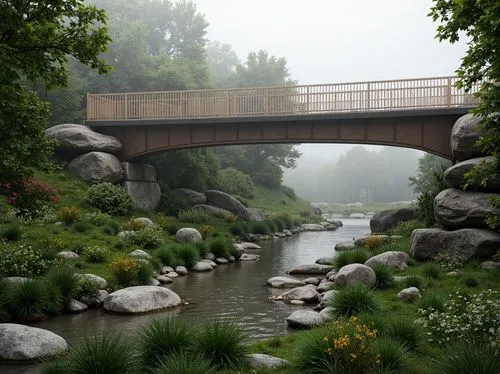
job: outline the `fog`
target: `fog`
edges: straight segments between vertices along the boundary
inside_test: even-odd
[[[251,1],[229,0],[195,0],[198,10],[205,15],[209,23],[207,39],[229,44],[242,60],[249,51],[264,49],[277,56],[286,58],[291,78],[302,84],[316,84],[371,80],[398,79],[453,75],[466,49],[465,41],[452,45],[446,42],[441,43],[434,38],[437,25],[427,15],[432,4],[431,0],[307,0],[255,0]],[[299,196],[315,200],[328,199],[317,190],[320,176],[333,168],[339,157],[353,147],[352,145],[302,144],[299,148],[303,154],[296,168],[285,172],[284,183],[296,189]],[[408,176],[414,175],[417,164],[408,161]],[[414,159],[422,153],[407,149],[408,160]],[[367,146],[370,151],[380,151],[383,147]]]

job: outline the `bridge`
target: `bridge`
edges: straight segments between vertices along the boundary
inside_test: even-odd
[[[222,145],[276,143],[353,143],[397,146],[418,149],[451,159],[450,140],[451,128],[457,119],[474,107],[479,86],[468,92],[455,87],[456,77],[435,77],[415,79],[295,86],[129,93],[87,94],[87,125],[99,132],[117,137],[125,145],[120,156],[124,160],[136,159],[164,151]]]

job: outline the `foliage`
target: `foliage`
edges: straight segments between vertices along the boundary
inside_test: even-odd
[[[89,187],[85,199],[87,203],[99,209],[103,212],[113,215],[125,215],[129,214],[133,207],[134,203],[130,195],[119,186],[106,182],[93,185]]]
[[[95,211],[93,212],[88,212],[84,214],[83,213],[82,219],[91,223],[92,224],[96,226],[101,226],[106,223],[112,218],[109,214],[101,212],[102,211]]]
[[[376,341],[376,350],[379,356],[379,368],[385,370],[390,373],[401,373],[409,366],[409,356],[405,346],[399,339],[383,336],[385,337],[378,337]]]
[[[234,223],[230,225],[229,229],[232,235],[235,236],[241,236],[245,233],[244,226],[240,223]]]
[[[442,269],[440,265],[436,263],[432,262],[426,264],[422,267],[422,271],[423,275],[429,278],[437,279],[441,278],[442,274]]]
[[[417,304],[418,308],[419,309],[426,310],[430,310],[431,308],[435,311],[440,312],[444,311],[444,303],[445,303],[444,299],[441,294],[431,293],[425,293],[420,299]]]
[[[99,292],[100,287],[99,283],[95,280],[89,277],[85,276],[82,276],[78,278],[78,282],[77,289],[75,293],[75,297],[78,299],[85,296],[86,297],[90,297],[98,295],[98,290]]]
[[[404,283],[407,288],[411,287],[415,287],[419,289],[421,289],[423,284],[423,281],[421,277],[413,275],[408,275],[410,276],[405,276],[404,281]]]
[[[157,374],[183,374],[187,373],[194,374],[212,374],[216,372],[216,369],[209,359],[199,354],[192,354],[181,352],[170,356],[168,360],[161,361],[158,365],[158,368],[152,373]]]
[[[42,250],[23,243],[15,244],[8,244],[0,243],[0,274],[7,276],[22,276],[41,275],[45,273],[50,267],[54,265],[55,261],[48,260],[44,259],[43,252]]]
[[[100,373],[113,374],[120,374],[135,373],[137,368],[136,357],[127,341],[119,335],[114,336],[109,333],[105,333],[100,336],[86,337],[82,343],[75,347],[66,358],[68,366],[68,374]]]
[[[297,200],[297,196],[293,188],[290,187],[285,185],[282,185],[281,188],[286,196],[295,201]]]
[[[210,252],[214,254],[217,257],[222,257],[226,258],[229,257],[230,251],[231,246],[232,248],[232,243],[229,241],[223,238],[216,238],[211,241],[209,246]]]
[[[366,238],[364,243],[364,247],[369,250],[373,250],[381,246],[386,243],[386,239],[384,237],[377,235],[371,235]]]
[[[465,260],[464,258],[458,255],[452,255],[445,253],[440,253],[435,259],[438,264],[446,271],[450,272],[451,271],[455,271],[463,267]]]
[[[89,231],[92,230],[92,226],[89,222],[85,221],[76,221],[75,223],[74,221],[73,227],[74,231],[81,233],[84,233]],[[103,227],[105,228],[108,226],[106,225]]]
[[[197,249],[195,245],[189,244],[179,244],[173,247],[174,252],[177,258],[180,263],[188,268],[193,267],[200,257]]]
[[[218,172],[216,180],[216,187],[220,190],[229,194],[234,195],[239,195],[246,198],[252,199],[254,196],[254,188],[252,180],[250,176],[238,170],[233,167],[229,167],[221,170]]]
[[[433,226],[436,222],[434,212],[434,200],[437,195],[442,191],[449,187],[444,177],[444,169],[434,172],[426,183],[426,189],[424,190],[418,195],[416,204],[418,209],[418,217],[419,221],[423,222],[427,227]]]
[[[132,231],[139,231],[146,228],[146,225],[144,221],[136,218],[130,218],[126,225],[126,229]]]
[[[66,306],[68,305],[77,292],[79,287],[79,278],[75,276],[74,270],[66,266],[57,266],[52,269],[47,273],[46,278],[51,284],[58,288],[61,295],[63,304]]]
[[[451,161],[446,159],[429,153],[426,153],[418,159],[418,163],[417,176],[411,177],[409,179],[409,186],[413,187],[414,192],[420,194],[430,190],[434,189],[436,175],[442,175],[444,171],[452,165]]]
[[[479,3],[475,2],[460,2],[441,0],[434,0],[434,5],[431,9],[429,14],[435,22],[440,21],[436,37],[440,40],[447,40],[455,44],[464,34],[467,38],[468,49],[457,72],[458,77],[457,86],[467,92],[471,91],[475,84],[480,84],[480,89],[477,95],[480,101],[473,111],[474,114],[482,118],[481,125],[483,132],[479,142],[483,152],[494,157],[494,163],[484,163],[468,174],[468,181],[478,185],[485,185],[488,179],[500,174],[500,87],[498,83],[500,79],[500,57],[498,53],[498,46],[500,42],[500,36],[498,32],[497,15],[500,11],[500,4],[496,1],[490,0]],[[488,218],[488,224],[493,229],[498,229],[500,225],[500,216],[492,214]],[[490,201],[490,205],[494,208],[500,208],[500,198],[494,196]]]
[[[126,256],[122,256],[114,259],[109,266],[109,270],[120,286],[125,287],[131,286],[135,281],[137,277],[139,266],[137,262],[133,258]]]
[[[339,270],[344,266],[349,264],[358,263],[363,264],[372,256],[368,253],[366,249],[356,249],[354,250],[344,251],[339,253],[334,257],[333,262],[334,267]]]
[[[253,221],[249,223],[250,228],[249,231],[254,234],[267,235],[269,235],[271,232],[268,227],[264,222],[258,221]]]
[[[184,322],[177,318],[163,318],[161,319],[156,319],[151,323],[142,329],[139,334],[139,349],[141,359],[145,366],[153,365],[157,366],[160,360],[169,360],[171,355],[185,351],[190,347],[193,333],[188,325]]]
[[[203,239],[207,239],[211,234],[213,230],[213,228],[211,225],[207,224],[200,226],[198,230],[202,236]]]
[[[20,225],[14,222],[13,222],[9,224],[2,230],[2,234],[3,238],[9,241],[16,241],[20,239],[22,235],[22,229]]]
[[[402,236],[405,237],[409,237],[413,231],[413,230],[425,227],[423,223],[418,220],[411,220],[407,221],[404,221],[400,222],[389,230],[391,236],[392,235]]]
[[[211,361],[213,365],[220,369],[241,369],[247,365],[247,357],[249,350],[247,343],[248,337],[244,330],[234,323],[220,320],[214,320],[204,325],[193,343],[193,350],[201,354]]]
[[[62,222],[67,225],[71,225],[74,222],[80,218],[80,212],[78,208],[70,206],[66,206],[61,209],[61,210],[60,214]]]
[[[378,263],[374,263],[371,267],[375,273],[376,277],[376,282],[375,287],[378,289],[383,289],[390,288],[394,283],[392,271],[390,267],[386,265]]]
[[[166,184],[160,182],[161,192],[161,197],[159,206],[158,211],[168,215],[169,216],[177,217],[180,212],[188,210],[191,208],[189,203],[181,196],[170,190]],[[166,226],[167,232],[169,226],[175,225],[175,223],[169,223],[167,222]]]
[[[408,351],[414,351],[421,347],[424,339],[424,333],[420,324],[415,323],[414,319],[406,316],[396,316],[390,319],[384,329],[384,335],[385,335],[398,340]]]
[[[97,263],[101,263],[105,261],[107,257],[109,252],[105,249],[100,247],[94,246],[86,246],[83,252],[83,255],[88,262]]]
[[[191,209],[187,210],[184,210],[179,212],[178,217],[178,219],[182,222],[198,224],[207,224],[211,222],[211,219],[208,213],[200,209]]]
[[[13,284],[7,293],[5,299],[7,309],[14,318],[22,321],[26,321],[43,313],[46,309],[50,301],[45,284],[38,280],[28,279],[14,284]]]
[[[130,232],[126,237],[129,242],[133,244],[138,245],[145,249],[153,249],[159,247],[163,242],[163,238],[160,229],[153,227],[149,227],[142,230]]]
[[[428,341],[441,346],[444,346],[453,341],[458,341],[476,343],[489,343],[497,347],[500,342],[500,316],[497,311],[500,310],[500,291],[494,291],[490,289],[468,296],[462,292],[458,291],[454,294],[450,294],[448,299],[444,305],[444,309],[441,313],[431,308],[427,309],[419,309],[420,316],[419,321],[429,333]]]
[[[149,285],[155,273],[153,266],[149,261],[139,260],[140,261],[136,261],[138,265],[135,283],[137,285]]]
[[[487,344],[480,344],[468,342],[455,342],[445,348],[445,350],[440,352],[437,358],[433,360],[432,373],[439,374],[470,374],[468,373],[483,374],[500,373],[500,361],[498,358],[498,348],[494,348]]]
[[[28,178],[23,180],[6,183],[0,186],[0,191],[7,196],[7,203],[11,205],[15,208],[15,212],[17,216],[31,218],[36,218],[41,216],[44,207],[57,203],[59,200],[58,190],[50,186],[33,178]]]
[[[164,246],[163,246],[153,251],[153,256],[159,260],[164,265],[172,266],[174,265],[175,255],[172,249],[168,247]]]
[[[358,285],[356,286],[348,286],[343,288],[338,291],[329,306],[333,307],[335,309],[332,313],[336,316],[349,316],[356,315],[362,312],[375,312],[380,308],[373,292],[363,285]]]

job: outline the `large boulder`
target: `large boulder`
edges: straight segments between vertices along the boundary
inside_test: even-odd
[[[444,173],[444,177],[448,184],[452,187],[460,189],[468,182],[465,179],[465,174],[473,169],[482,163],[490,163],[494,161],[494,159],[491,155],[487,157],[479,157],[467,160],[457,163],[449,168]],[[496,191],[500,190],[500,175],[494,175],[488,179],[486,184],[483,186],[479,186],[472,184],[469,185],[467,189],[469,189],[484,191]]]
[[[0,325],[0,361],[27,361],[43,359],[58,355],[66,351],[68,348],[67,342],[60,336],[48,330],[16,324],[5,323]]]
[[[159,184],[154,182],[126,181],[122,183],[122,187],[128,192],[134,201],[138,208],[150,212],[155,210],[159,205],[161,196],[161,192]]]
[[[478,126],[482,118],[474,116],[471,114],[466,114],[458,119],[455,123],[451,131],[450,144],[453,158],[458,161],[462,161],[473,158],[483,156],[480,146],[476,145],[481,135],[481,132]]]
[[[377,213],[371,218],[370,223],[370,228],[372,232],[376,232],[378,233],[387,231],[399,223],[402,222],[414,219],[416,216],[417,210],[410,208],[401,208],[399,209],[395,209],[385,210]]]
[[[118,313],[142,313],[166,309],[178,306],[181,302],[180,297],[174,292],[167,288],[155,286],[136,286],[122,289],[109,294],[105,300],[103,306],[106,311]]]
[[[249,216],[249,220],[254,221],[263,221],[265,220],[265,216],[264,215],[259,209],[255,208],[247,208],[247,209]]]
[[[179,243],[194,243],[202,240],[202,236],[198,230],[194,228],[182,228],[177,231],[176,236],[176,241]]]
[[[372,257],[365,262],[365,266],[366,265],[372,268],[374,264],[380,264],[388,266],[392,268],[402,269],[406,269],[408,267],[408,263],[410,259],[409,255],[407,253],[400,251],[388,251]]]
[[[368,266],[361,264],[354,263],[354,264],[345,265],[339,270],[335,278],[335,284],[341,287],[344,286],[363,284],[369,287],[375,286],[376,280],[376,275],[374,271]]]
[[[254,353],[249,355],[249,363],[250,367],[255,368],[265,368],[274,369],[288,365],[289,363],[288,361],[280,358],[275,357],[265,354]]]
[[[119,160],[112,154],[101,152],[90,152],[74,158],[68,165],[68,168],[70,172],[80,177],[89,183],[100,183],[105,182],[116,183],[122,181],[123,174]]]
[[[198,261],[191,269],[191,271],[196,272],[209,272],[213,270],[214,270],[214,268],[210,263],[202,261]]]
[[[224,192],[216,190],[209,190],[205,193],[207,197],[207,204],[215,206],[229,211],[235,215],[249,221],[250,217],[247,209],[240,201],[228,194]]]
[[[267,284],[269,287],[276,288],[292,288],[302,286],[306,285],[305,284],[304,282],[299,280],[287,277],[280,276],[276,276],[271,278],[267,280]]]
[[[298,300],[302,301],[306,303],[316,303],[319,299],[319,294],[317,291],[315,286],[309,284],[304,286],[294,288],[282,294],[282,299],[286,302],[290,302],[293,300]]]
[[[121,165],[123,173],[123,179],[126,181],[152,182],[156,182],[156,172],[153,166],[148,164],[137,163],[127,162],[122,162]]]
[[[319,304],[319,307],[323,309],[333,302],[334,299],[338,292],[337,290],[329,290],[324,293],[322,298]]]
[[[452,231],[434,228],[425,228],[412,231],[410,251],[413,257],[418,260],[425,260],[437,258],[441,254],[445,254],[460,257],[464,259],[479,258],[487,258],[495,254],[500,246],[500,234],[488,230],[469,228]]]
[[[323,225],[317,224],[302,224],[300,227],[305,231],[325,231],[326,229]]]
[[[287,272],[290,274],[315,275],[323,275],[334,269],[334,267],[333,266],[317,264],[307,264],[305,265],[300,265],[289,271]]]
[[[192,206],[206,204],[207,200],[207,198],[205,194],[190,189],[184,188],[178,188],[173,191],[176,195],[185,200],[188,204]]]
[[[46,134],[50,139],[54,139],[58,141],[58,145],[56,146],[55,153],[66,160],[70,160],[76,156],[95,151],[115,154],[121,151],[123,146],[119,140],[111,136],[105,135],[95,132],[86,126],[75,124],[61,124],[49,128],[45,130]]]
[[[214,215],[220,217],[224,217],[229,215],[233,215],[233,213],[225,209],[220,208],[215,206],[204,204],[199,204],[201,205],[197,205],[193,206],[193,209],[195,209],[203,211],[211,215]]]
[[[490,193],[465,191],[452,188],[440,192],[434,199],[434,211],[437,222],[442,225],[451,229],[470,228],[489,228],[485,220],[490,215],[500,215],[500,209],[494,209],[489,206],[489,196],[500,196],[500,195]]]
[[[291,327],[308,329],[321,324],[325,321],[323,318],[318,312],[310,310],[298,310],[289,315],[286,320],[287,324]]]

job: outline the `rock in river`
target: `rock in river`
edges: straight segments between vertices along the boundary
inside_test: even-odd
[[[267,280],[267,285],[274,288],[291,288],[303,286],[305,283],[302,281],[295,279],[287,277],[280,276],[276,276],[271,278]]]
[[[104,309],[111,312],[122,313],[141,313],[148,312],[170,308],[180,305],[181,301],[180,297],[174,292],[166,288],[155,286],[136,286],[122,289],[111,293],[104,301]]]
[[[287,324],[292,327],[301,328],[311,328],[320,324],[324,322],[323,317],[317,312],[310,310],[298,310],[289,315],[286,320]]]
[[[298,300],[302,301],[306,303],[316,303],[319,299],[319,294],[316,289],[315,285],[306,285],[304,286],[291,289],[293,290],[288,291],[281,295],[285,302],[290,302],[293,300]]]
[[[322,275],[326,274],[330,271],[334,269],[334,267],[332,266],[317,264],[308,264],[306,265],[300,265],[293,269],[288,272],[290,274],[303,274]]]

